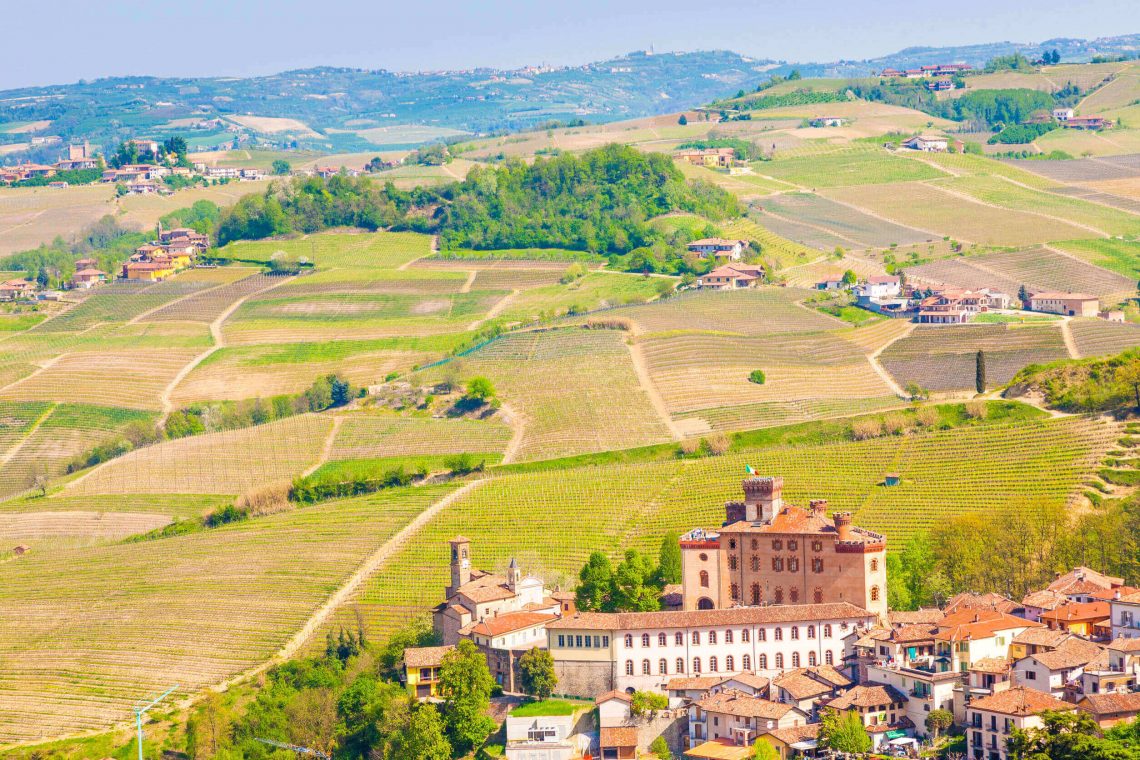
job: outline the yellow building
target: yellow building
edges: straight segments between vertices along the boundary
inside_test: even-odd
[[[124,277],[129,280],[158,281],[175,274],[175,270],[171,264],[148,261],[131,262],[124,265],[123,270]]]
[[[453,650],[454,646],[436,646],[436,647],[405,648],[402,669],[402,680],[410,693],[420,699],[433,698],[437,697],[439,673],[444,655]]]

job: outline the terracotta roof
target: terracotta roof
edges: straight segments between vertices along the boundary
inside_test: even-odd
[[[771,731],[767,734],[773,737],[788,745],[810,739],[816,739],[820,733],[821,724],[816,723]]]
[[[470,627],[472,633],[489,636],[497,636],[534,627],[558,619],[553,615],[524,611],[506,613],[495,617],[489,618]]]
[[[624,691],[616,690],[611,690],[595,698],[595,703],[598,704],[614,699],[626,702],[631,702],[631,696]]]
[[[743,520],[720,528],[721,534],[730,533],[764,533],[824,535],[834,536],[838,533],[833,520],[824,513],[785,504],[770,522],[758,523]],[[871,543],[885,543],[885,537],[867,530],[853,526],[849,540],[854,542]]]
[[[1069,601],[1067,596],[1058,592],[1046,589],[1027,594],[1022,600],[1022,604],[1027,607],[1033,607],[1045,610],[1051,610]]]
[[[781,623],[823,620],[836,620],[873,617],[868,611],[846,602],[824,604],[800,605],[777,605],[761,607],[742,607],[714,610],[674,611],[620,613],[581,612],[563,617],[550,625],[551,629],[576,629],[619,630],[645,628],[680,628],[704,626]]]
[[[557,601],[575,601],[576,597],[575,593],[570,591],[565,591],[557,590],[551,593],[552,598]]]
[[[685,756],[705,760],[747,760],[752,754],[752,747],[739,745],[726,738],[720,738],[704,742],[684,752]]]
[[[945,613],[941,610],[933,608],[910,611],[888,611],[888,622],[893,626],[897,626],[910,624],[931,623],[936,623],[941,621],[945,617]]]
[[[1079,703],[1079,707],[1099,716],[1109,715],[1132,714],[1140,713],[1140,692],[1132,692],[1128,693],[1112,693],[1092,694],[1086,695]]]
[[[507,581],[505,577],[483,573],[480,577],[476,578],[459,588],[455,593],[466,597],[476,604],[513,598],[516,594],[506,587]]]
[[[703,676],[699,677],[681,677],[671,679],[666,685],[666,690],[674,691],[677,690],[707,690],[720,683],[724,680],[723,677],[715,676]]]
[[[1084,666],[1098,658],[1104,651],[1101,646],[1077,637],[1072,637],[1053,650],[1035,654],[1030,657],[1043,665],[1050,670],[1064,670]]]
[[[907,701],[907,697],[895,687],[879,683],[869,682],[855,686],[826,704],[827,706],[838,710],[843,710],[853,707],[862,707],[869,708],[902,703]]]
[[[1117,588],[1103,589],[1088,594],[1093,598],[1108,601],[1119,599],[1136,594],[1140,594],[1140,588],[1128,586],[1115,587]]]
[[[1021,685],[1000,692],[973,700],[969,705],[970,710],[981,710],[1013,716],[1022,716],[1035,715],[1048,710],[1072,711],[1075,706],[1047,694]]]
[[[761,698],[730,690],[706,696],[696,703],[702,710],[742,717],[750,717],[777,720],[796,708],[792,705],[774,702]]]
[[[1060,623],[1101,620],[1110,617],[1110,606],[1108,602],[1097,601],[1084,603],[1070,603],[1053,610],[1045,612],[1040,616],[1042,620],[1056,621]]]
[[[845,675],[832,666],[824,664],[807,668],[805,672],[810,676],[838,687],[843,687],[851,685],[852,681]]]
[[[602,748],[611,747],[636,747],[638,739],[638,731],[636,727],[626,727],[604,727],[600,729],[600,743]]]
[[[946,616],[965,609],[979,609],[984,608],[995,609],[1002,612],[1011,613],[1020,606],[1008,598],[996,593],[976,594],[965,592],[953,597],[948,601],[944,610]]]
[[[939,626],[936,624],[915,624],[913,625],[905,625],[893,630],[891,635],[890,640],[899,643],[913,643],[923,641],[933,641],[935,634],[938,630]]]
[[[729,676],[722,679],[719,683],[726,683],[730,681],[735,681],[757,690],[761,690],[765,689],[769,686],[770,682],[768,678],[750,673],[740,673],[740,674]]]
[[[405,649],[403,655],[405,665],[409,667],[436,667],[441,664],[443,656],[448,652],[453,650],[454,646],[447,646],[423,647]]]
[[[778,677],[772,681],[772,685],[787,692],[796,701],[820,696],[833,691],[834,686],[822,683],[808,676],[802,671],[791,671]]]
[[[1114,640],[1107,647],[1109,650],[1127,653],[1135,653],[1140,652],[1140,638],[1125,638],[1121,637]]]
[[[689,247],[702,246],[734,246],[739,244],[746,245],[747,241],[735,239],[728,239],[713,237],[715,238],[705,238],[692,241],[688,245]]]
[[[913,729],[915,724],[905,715],[892,723],[880,723],[869,726],[865,726],[866,731],[870,734],[886,733],[891,731]]]
[[[892,630],[884,628],[875,628],[864,633],[854,642],[853,646],[860,647],[868,647],[875,648],[879,641],[890,641]]]
[[[976,660],[969,666],[969,670],[983,673],[1000,674],[1005,674],[1009,672],[1011,668],[1011,664],[1008,659],[999,657],[987,657]]]
[[[1027,629],[1018,634],[1012,639],[1012,643],[1017,644],[1055,648],[1074,635],[1067,631],[1055,630],[1044,628],[1036,627]]]
[[[1031,621],[991,609],[964,609],[945,618],[939,626],[939,630],[935,635],[936,639],[946,641],[959,641],[991,637],[998,632],[1018,628],[1041,627],[1041,623]]]

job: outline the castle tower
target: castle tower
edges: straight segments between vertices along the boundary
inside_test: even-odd
[[[450,596],[471,580],[470,540],[462,536],[458,536],[449,542],[451,554],[450,559],[451,583],[446,595]]]
[[[752,522],[769,522],[780,510],[782,506],[782,491],[783,481],[782,477],[752,477],[743,481],[743,488],[745,495],[745,519]]]
[[[522,573],[516,559],[512,557],[507,573],[508,588],[512,592],[517,593],[517,589],[521,582],[522,578]]]

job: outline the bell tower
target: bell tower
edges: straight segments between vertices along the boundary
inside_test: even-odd
[[[449,597],[471,580],[470,540],[460,535],[449,541],[450,551],[450,562],[451,584],[447,591]]]

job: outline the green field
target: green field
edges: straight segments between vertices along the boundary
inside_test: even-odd
[[[764,174],[807,188],[851,186],[943,178],[944,173],[928,165],[891,155],[881,148],[867,147],[824,155],[782,157],[759,165]]]
[[[375,268],[394,268],[430,253],[430,237],[413,233],[361,233],[357,234],[321,234],[286,240],[232,243],[218,250],[217,256],[243,261],[268,262],[279,251],[306,260],[320,268],[338,267],[370,269]]]

